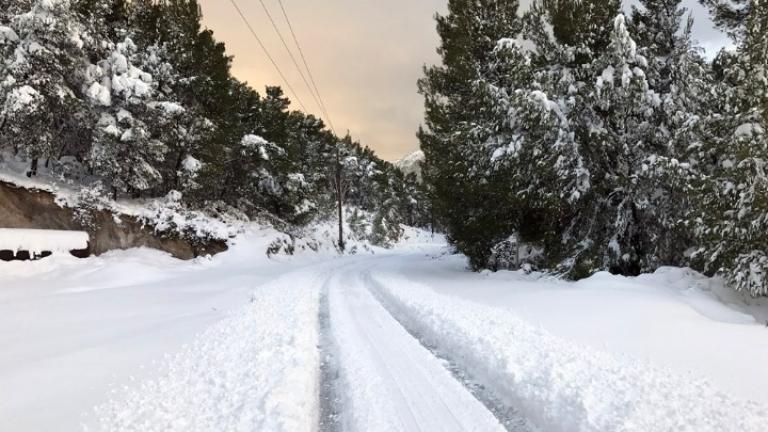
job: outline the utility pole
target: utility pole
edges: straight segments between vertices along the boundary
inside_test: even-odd
[[[341,143],[337,143],[336,150],[336,163],[334,179],[334,187],[337,199],[338,221],[338,226],[339,236],[338,243],[340,251],[344,254],[345,246],[343,228],[343,204],[345,192],[345,186],[343,180],[343,168],[341,162],[341,155],[340,153]]]

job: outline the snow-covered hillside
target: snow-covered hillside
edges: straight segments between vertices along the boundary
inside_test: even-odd
[[[626,278],[602,274],[575,284],[533,274],[467,272],[463,257],[447,254],[441,239],[413,230],[397,248],[341,258],[332,250],[269,258],[265,252],[279,232],[254,228],[236,239],[231,250],[211,259],[182,262],[152,250],[122,251],[84,260],[59,255],[44,261],[0,263],[0,417],[7,430],[212,431],[232,430],[287,431],[338,430],[357,431],[631,431],[762,432],[768,418],[768,378],[761,359],[768,358],[765,322],[768,317],[768,301],[747,301],[722,288],[721,283],[686,270],[668,268],[646,277]]]
[[[422,165],[425,159],[425,156],[422,150],[418,150],[393,163],[394,165],[406,174],[416,174],[419,179],[421,179],[422,173]]]

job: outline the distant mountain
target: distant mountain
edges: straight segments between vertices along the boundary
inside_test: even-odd
[[[394,165],[406,174],[415,173],[420,181],[422,177],[422,163],[424,162],[425,158],[423,151],[419,150],[412,153],[397,161],[393,162]]]

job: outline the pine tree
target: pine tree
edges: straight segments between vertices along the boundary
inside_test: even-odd
[[[710,9],[714,23],[720,28],[728,32],[734,39],[739,40],[744,37],[744,32],[753,6],[758,2],[754,0],[699,0],[701,4]]]
[[[768,256],[765,252],[768,248],[764,233],[768,227],[768,179],[765,172],[765,166],[768,159],[768,38],[768,9],[754,6],[747,17],[743,41],[735,55],[722,54],[718,62],[723,72],[724,94],[721,113],[710,123],[709,133],[712,138],[707,143],[714,161],[710,175],[703,177],[698,197],[697,213],[693,221],[696,225],[700,247],[694,257],[706,271],[722,273],[736,289],[756,296],[768,294]]]
[[[434,210],[448,232],[448,237],[458,249],[468,255],[472,266],[479,269],[485,265],[493,245],[505,237],[510,230],[504,190],[486,182],[484,168],[472,162],[481,159],[475,155],[489,154],[484,145],[489,136],[488,131],[477,125],[483,122],[478,116],[489,112],[478,92],[477,80],[490,80],[491,61],[499,41],[503,39],[515,39],[520,32],[521,24],[517,14],[519,6],[517,0],[450,0],[448,6],[448,15],[437,17],[437,29],[443,43],[438,51],[442,58],[443,65],[425,69],[425,76],[419,83],[420,92],[425,97],[426,125],[418,134],[426,157],[425,180],[430,186]],[[490,202],[496,203],[492,208],[486,205]]]
[[[587,64],[606,48],[610,42],[611,26],[607,25],[619,14],[621,7],[621,0],[542,0],[534,3],[533,11],[546,14],[551,25],[553,35],[559,44],[572,48],[572,60],[574,64]]]
[[[38,160],[59,157],[63,149],[73,140],[79,138],[84,117],[83,106],[72,88],[84,61],[81,27],[67,0],[39,0],[32,3],[28,11],[10,17],[10,26],[1,29],[4,64],[0,65],[2,78],[0,124],[0,146],[12,148],[31,159],[32,163],[28,175],[37,175]]]
[[[523,144],[518,152],[520,181],[515,195],[526,197],[524,219],[518,226],[517,240],[536,244],[544,250],[543,265],[574,277],[587,275],[604,264],[600,252],[605,225],[597,221],[607,216],[604,206],[608,186],[605,180],[611,176],[617,159],[617,141],[604,124],[613,121],[604,109],[612,91],[601,96],[596,87],[610,62],[604,58],[612,41],[612,23],[619,12],[619,2],[543,1],[535,2],[524,18],[524,37],[535,46],[531,53],[531,79],[525,97],[519,99],[516,114],[523,125],[524,135],[519,139]],[[525,178],[533,182],[526,185]]]
[[[103,177],[116,198],[119,192],[137,195],[158,185],[163,179],[158,167],[164,159],[167,147],[153,130],[152,125],[157,117],[152,105],[156,90],[152,76],[136,66],[138,58],[137,48],[130,38],[116,45],[107,58],[88,68],[84,85],[84,91],[99,114],[94,133],[93,145],[87,161],[95,173]]]
[[[652,150],[644,139],[643,131],[648,129],[646,115],[649,108],[649,89],[644,68],[647,61],[638,54],[636,43],[628,31],[624,16],[619,15],[614,21],[610,42],[605,52],[595,63],[595,71],[603,70],[596,78],[591,110],[595,115],[589,124],[591,142],[589,160],[589,168],[594,177],[594,186],[573,226],[574,238],[580,244],[591,244],[591,250],[584,256],[595,255],[591,260],[596,269],[610,269],[623,274],[637,274],[641,269],[641,262],[645,254],[643,238],[647,233],[644,221],[640,214],[647,198],[637,175],[645,158]],[[595,226],[583,231],[590,221]]]
[[[232,206],[253,216],[260,213],[288,224],[303,224],[333,211],[334,194],[330,180],[337,150],[343,155],[345,181],[350,185],[349,204],[378,219],[382,243],[399,237],[400,222],[417,220],[418,206],[408,195],[418,193],[415,184],[350,137],[339,139],[318,118],[294,110],[280,88],[269,86],[263,96],[231,75],[231,59],[211,31],[203,28],[198,0],[0,0],[0,152],[10,151],[31,161],[30,175],[35,174],[39,160],[67,158],[53,168],[72,167],[72,171],[55,171],[78,183],[102,183],[113,197],[167,197],[171,205],[221,210]]]
[[[103,41],[118,41],[128,36],[128,0],[71,0],[73,10],[79,15],[84,28],[84,37],[88,49],[92,50],[94,54],[103,54]]]
[[[682,8],[680,0],[646,0],[641,2],[642,8],[633,8],[631,28],[638,43],[638,51],[646,60],[645,72],[649,88],[645,127],[637,134],[645,149],[639,168],[636,172],[636,216],[643,229],[636,246],[641,252],[638,264],[641,271],[653,271],[661,265],[682,265],[685,260],[684,254],[692,241],[692,232],[682,222],[691,206],[689,178],[700,168],[701,160],[698,149],[704,136],[704,120],[709,116],[711,84],[706,65],[692,39],[693,22],[690,17],[684,22],[686,10]]]

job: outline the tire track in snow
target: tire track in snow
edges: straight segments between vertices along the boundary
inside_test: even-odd
[[[548,431],[583,432],[622,431],[631,432],[663,431],[730,432],[764,432],[768,412],[764,405],[731,397],[700,378],[672,373],[645,363],[599,351],[558,338],[502,309],[474,303],[435,292],[432,288],[411,281],[401,273],[384,271],[376,274],[380,293],[384,294],[407,324],[421,332],[444,352],[457,358],[458,363],[480,375],[481,381],[506,400],[513,402],[537,427]]]
[[[502,425],[451,373],[442,362],[408,333],[372,294],[360,276],[370,264],[370,259],[337,269],[328,281],[329,335],[327,339],[339,373],[332,387],[336,393],[338,421],[333,425],[339,430],[354,432],[424,432],[503,431]]]
[[[398,323],[436,357],[445,363],[446,367],[457,380],[468,390],[495,416],[508,432],[534,432],[535,428],[512,406],[504,402],[492,391],[475,378],[471,372],[446,351],[441,351],[439,346],[429,341],[412,326],[408,325],[409,319],[399,310],[391,299],[387,298],[384,287],[372,277],[369,270],[364,274],[364,280],[374,296]]]
[[[334,345],[330,332],[330,314],[328,300],[329,284],[327,280],[323,285],[320,295],[319,316],[319,334],[321,363],[320,364],[320,394],[319,398],[320,408],[319,432],[341,432],[340,422],[341,416],[341,401],[338,392],[338,384],[339,374]]]

